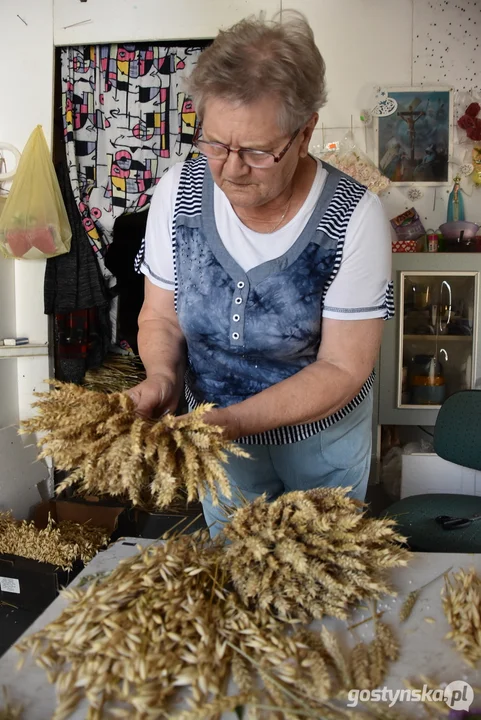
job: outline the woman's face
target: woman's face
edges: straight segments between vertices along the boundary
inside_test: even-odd
[[[279,196],[286,188],[294,175],[300,158],[307,155],[309,141],[317,118],[316,114],[304,129],[303,128],[281,161],[268,168],[253,168],[245,164],[236,152],[231,152],[225,161],[208,159],[209,166],[214,180],[234,206],[247,208],[264,205]],[[210,98],[206,102],[202,127],[204,140],[221,143],[236,149],[241,147],[269,151],[279,155],[291,137],[280,131],[277,124],[278,102],[275,98],[265,98],[253,104],[245,105],[219,98]]]

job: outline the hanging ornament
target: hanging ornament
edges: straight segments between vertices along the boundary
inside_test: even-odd
[[[463,177],[467,177],[471,175],[473,173],[474,169],[474,165],[471,163],[465,163],[460,166],[459,170],[459,174],[463,176]]]
[[[361,112],[360,118],[361,122],[365,125],[370,125],[372,122],[373,117],[371,111],[367,110],[368,109],[363,109]]]
[[[422,198],[423,197],[423,193],[419,188],[415,187],[410,187],[407,192],[407,196],[410,201],[414,202]]]
[[[397,101],[393,98],[388,96],[388,92],[383,89],[378,89],[376,96],[377,103],[371,111],[371,115],[375,117],[386,117],[393,114],[397,109],[398,105]]]
[[[457,124],[461,129],[465,130],[468,138],[474,141],[481,141],[481,117],[478,117],[481,109],[480,103],[472,102],[466,109],[464,115],[458,119]]]

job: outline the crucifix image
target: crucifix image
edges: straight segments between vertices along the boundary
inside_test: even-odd
[[[427,114],[423,111],[417,111],[416,109],[422,101],[417,97],[409,106],[407,111],[398,112],[397,114],[401,119],[407,123],[410,135],[411,153],[411,163],[414,164],[415,158],[415,123],[422,117],[423,117]]]

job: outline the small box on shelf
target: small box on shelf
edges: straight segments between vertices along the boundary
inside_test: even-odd
[[[394,240],[392,243],[392,253],[414,253],[418,252],[418,240]]]
[[[15,346],[28,345],[30,340],[26,337],[19,337],[17,338],[4,338],[3,343],[6,346]]]

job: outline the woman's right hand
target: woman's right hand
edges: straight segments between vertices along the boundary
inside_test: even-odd
[[[159,417],[167,412],[175,412],[179,402],[182,389],[182,384],[166,375],[157,374],[150,376],[142,382],[126,391],[126,392],[134,402],[136,406],[137,413],[145,417]]]

